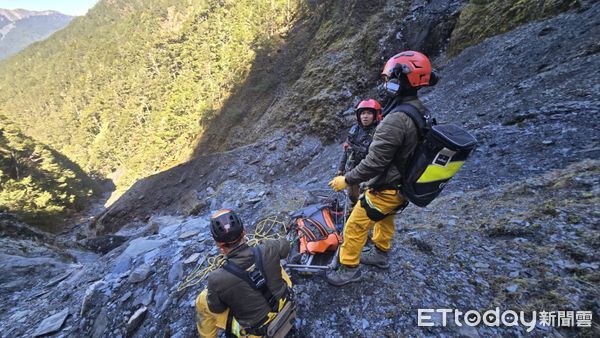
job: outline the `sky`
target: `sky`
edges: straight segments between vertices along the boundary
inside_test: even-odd
[[[100,0],[21,0],[0,0],[0,8],[5,9],[16,9],[18,8],[37,11],[50,10],[54,10],[69,15],[83,15]]]

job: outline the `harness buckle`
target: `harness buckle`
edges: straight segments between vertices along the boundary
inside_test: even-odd
[[[259,270],[257,269],[248,274],[248,276],[253,283],[259,289],[265,285],[266,285],[266,280]]]

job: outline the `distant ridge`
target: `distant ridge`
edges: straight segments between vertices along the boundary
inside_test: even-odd
[[[34,42],[45,39],[55,32],[65,27],[74,17],[63,14],[53,10],[39,11],[33,11],[22,9],[16,9],[12,10],[4,9],[0,9],[0,59],[6,58],[16,53]]]

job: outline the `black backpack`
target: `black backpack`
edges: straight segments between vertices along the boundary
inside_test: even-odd
[[[439,124],[428,116],[424,116],[411,104],[401,104],[394,109],[394,111],[406,113],[414,122],[419,132],[419,143],[406,166],[403,176],[400,191],[410,202],[420,207],[425,207],[440,194],[447,183],[462,166],[477,144],[475,137],[459,126],[452,124]],[[400,163],[395,163],[397,167],[401,168]]]

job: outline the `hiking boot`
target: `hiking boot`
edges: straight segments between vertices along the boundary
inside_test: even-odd
[[[331,270],[327,272],[325,278],[327,282],[335,286],[342,286],[349,283],[353,282],[357,282],[361,280],[361,274],[359,266],[355,267],[351,267],[340,265],[337,270]]]
[[[380,250],[374,246],[367,252],[361,255],[360,260],[361,264],[372,265],[378,267],[382,269],[389,269],[388,253]]]

